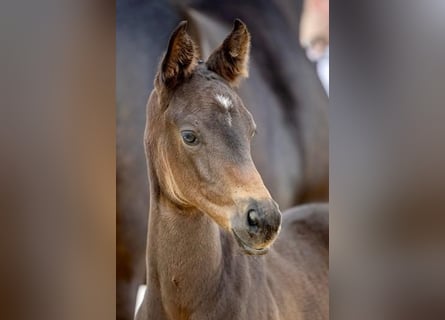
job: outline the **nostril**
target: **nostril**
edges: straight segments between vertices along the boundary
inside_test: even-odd
[[[257,211],[253,209],[250,209],[248,212],[247,216],[248,224],[252,227],[257,227],[259,223],[259,215]]]

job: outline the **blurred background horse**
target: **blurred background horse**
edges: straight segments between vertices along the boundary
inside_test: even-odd
[[[170,33],[180,20],[188,20],[191,35],[199,45],[202,58],[207,58],[211,49],[221,42],[230,29],[234,19],[239,18],[247,24],[252,36],[252,45],[250,65],[250,77],[240,85],[239,94],[254,117],[260,129],[252,143],[252,156],[267,188],[283,210],[299,204],[317,201],[328,200],[329,153],[328,98],[317,75],[316,65],[307,58],[305,46],[310,46],[310,41],[301,42],[301,30],[306,38],[313,19],[305,19],[300,30],[300,17],[309,0],[304,5],[302,0],[252,0],[238,1],[234,0],[218,1],[205,0],[169,1],[118,0],[116,23],[117,81],[116,86],[117,98],[117,271],[117,319],[132,319],[134,312],[137,288],[145,281],[145,252],[148,212],[148,182],[143,144],[143,134],[145,126],[145,109],[148,96],[153,88],[153,79]]]

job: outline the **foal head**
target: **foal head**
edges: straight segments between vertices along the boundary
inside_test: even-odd
[[[186,30],[186,22],[181,22],[171,36],[168,48],[164,56],[155,80],[155,89],[150,98],[148,108],[148,123],[146,135],[146,148],[150,163],[159,187],[158,191],[185,212],[201,211],[207,214],[221,227],[231,232],[244,252],[251,254],[264,254],[276,237],[281,223],[281,213],[266,188],[252,160],[250,152],[250,142],[256,131],[255,122],[234,89],[239,80],[247,75],[247,68],[250,44],[250,36],[243,22],[236,20],[232,31],[220,46],[214,51],[206,62],[198,61],[196,47]]]

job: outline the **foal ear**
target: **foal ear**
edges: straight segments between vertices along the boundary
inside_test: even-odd
[[[237,85],[240,79],[248,76],[248,64],[250,49],[250,35],[245,24],[240,20],[236,18],[232,31],[223,42],[210,56],[207,62],[207,65],[209,69],[218,74],[226,80],[233,86]]]
[[[159,72],[158,73],[158,79],[161,83],[170,88],[173,88],[183,80],[190,77],[198,61],[198,55],[196,46],[186,30],[187,26],[187,21],[182,21],[173,32],[170,38],[168,48],[162,60]]]

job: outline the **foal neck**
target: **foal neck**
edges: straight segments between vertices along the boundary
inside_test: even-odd
[[[219,287],[223,269],[221,237],[219,227],[205,214],[201,212],[181,209],[176,206],[160,193],[154,201],[150,210],[149,225],[148,256],[148,283],[157,283],[165,310],[174,318],[181,318],[174,315],[187,311],[191,312],[197,309],[202,301],[208,300],[208,296],[214,296]]]

